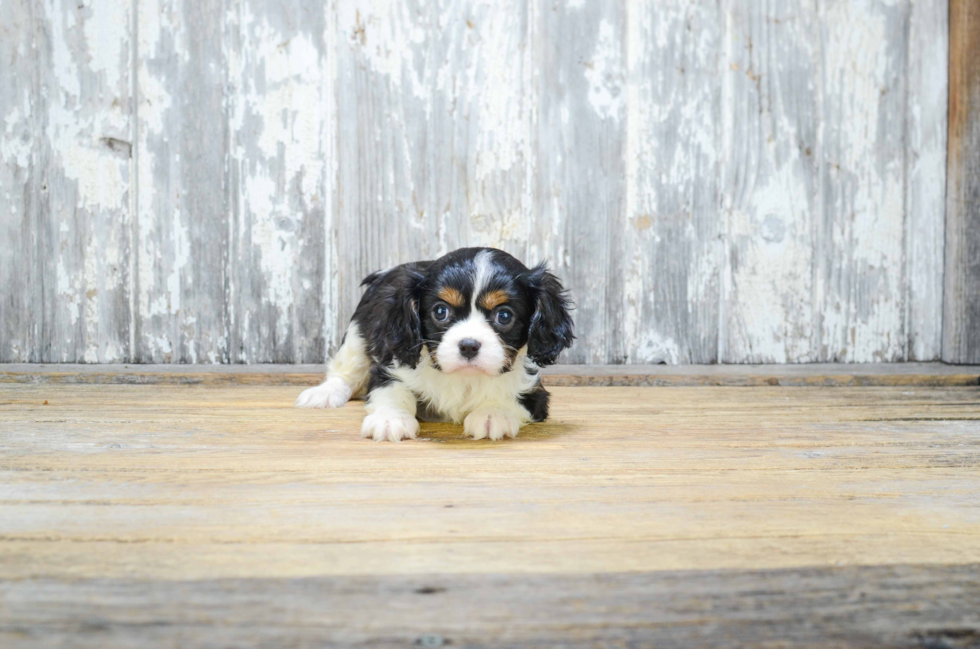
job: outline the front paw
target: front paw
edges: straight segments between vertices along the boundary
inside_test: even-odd
[[[419,424],[416,418],[407,412],[388,409],[380,409],[364,417],[361,432],[361,438],[371,438],[378,442],[387,440],[395,442],[410,438],[416,438],[419,431]]]
[[[464,420],[464,435],[477,439],[488,438],[495,441],[505,437],[516,438],[521,424],[518,417],[506,411],[478,410],[469,414]]]
[[[352,389],[346,382],[339,378],[333,376],[320,385],[303,391],[296,401],[294,406],[302,408],[338,408],[343,406],[350,398],[352,394]]]

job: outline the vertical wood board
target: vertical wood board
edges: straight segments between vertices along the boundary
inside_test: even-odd
[[[818,262],[813,230],[821,222],[820,179],[821,88],[823,63],[820,39],[811,36],[820,33],[819,3],[808,0],[777,2],[733,3],[726,5],[727,55],[722,72],[725,90],[723,215],[726,241],[723,304],[720,322],[721,360],[728,362],[802,362],[819,360],[822,356],[814,347],[814,267]]]
[[[533,61],[538,70],[535,87],[537,108],[534,142],[535,223],[533,241],[571,291],[576,307],[575,317],[579,343],[563,355],[568,363],[601,363],[613,357],[620,332],[618,316],[622,300],[623,268],[617,245],[624,235],[625,207],[626,33],[626,12],[620,3],[581,2],[555,3],[550,0],[537,0],[531,8],[535,32]]]
[[[37,144],[33,114],[36,101],[33,7],[33,0],[1,0],[0,5],[0,361],[15,362],[38,361],[36,342],[36,315],[32,309],[36,280],[34,270],[34,195],[36,180],[35,152]]]
[[[228,256],[230,252],[230,208],[228,174],[229,131],[226,96],[228,62],[225,53],[224,6],[220,0],[138,0],[138,122],[139,196],[138,239],[137,362],[229,362],[232,358],[229,337],[230,282],[228,275]]]
[[[43,362],[118,362],[130,358],[130,194],[132,190],[131,53],[132,30],[131,3],[126,0],[110,0],[89,5],[72,1],[48,0],[33,5],[35,95],[31,106],[34,126],[32,212],[34,245],[23,248],[25,266],[32,265],[31,310],[36,330],[31,356]]]
[[[980,6],[968,0],[950,0],[949,121],[948,178],[947,190],[944,312],[942,357],[946,362],[980,363]]]
[[[331,198],[326,182],[333,155],[326,147],[325,133],[334,128],[328,109],[330,93],[327,27],[333,4],[307,1],[236,0],[230,7],[225,24],[229,71],[227,116],[230,130],[229,173],[230,247],[228,260],[230,361],[239,363],[264,362],[290,363],[324,356],[323,322],[326,310],[323,301],[326,239],[325,212]]]
[[[712,363],[718,359],[720,290],[723,226],[721,197],[722,129],[722,90],[725,23],[723,11],[715,1],[674,1],[656,4],[635,1],[627,4],[627,48],[629,53],[625,135],[626,215],[620,246],[610,252],[612,257],[622,256],[624,281],[620,303],[608,304],[615,317],[609,328],[622,331],[613,360],[635,363]]]
[[[907,185],[906,258],[908,266],[908,301],[907,310],[908,360],[934,360],[940,357],[942,344],[944,249],[946,203],[945,198],[946,181],[949,30],[949,3],[913,1],[911,8],[909,35],[906,163]]]

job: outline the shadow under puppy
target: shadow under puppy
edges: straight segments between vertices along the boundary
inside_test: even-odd
[[[325,382],[302,393],[295,404],[299,407],[320,408],[341,406],[366,388],[368,410],[360,434],[378,441],[415,438],[419,432],[417,413],[425,419],[463,423],[464,434],[475,439],[516,437],[522,424],[542,421],[547,417],[549,394],[539,382],[539,368],[553,363],[574,338],[567,295],[558,279],[542,264],[530,270],[510,254],[491,248],[464,248],[437,259],[406,264],[368,276],[361,284],[367,287],[346,331],[343,343],[329,364]]]

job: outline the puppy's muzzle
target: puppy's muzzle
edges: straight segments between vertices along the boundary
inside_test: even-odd
[[[474,339],[468,338],[460,341],[458,345],[460,355],[467,360],[471,360],[477,356],[481,347],[481,343]]]

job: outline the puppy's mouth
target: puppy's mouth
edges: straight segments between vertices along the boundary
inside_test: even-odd
[[[448,374],[452,374],[464,376],[478,376],[482,375],[487,376],[495,376],[499,374],[499,371],[492,371],[473,362],[468,362],[464,364],[457,365],[451,369],[443,369]]]

